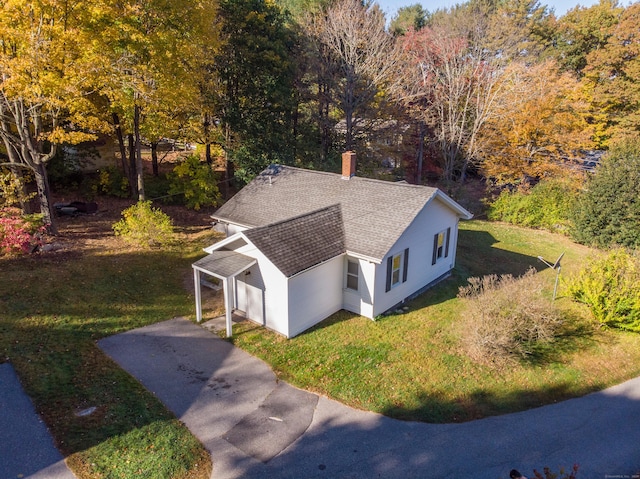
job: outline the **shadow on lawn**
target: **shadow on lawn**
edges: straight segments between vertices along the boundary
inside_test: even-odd
[[[0,310],[4,311],[0,323],[0,361],[10,361],[15,368],[26,391],[56,437],[59,448],[66,454],[85,450],[110,438],[161,422],[172,421],[173,417],[156,399],[96,347],[96,340],[192,311],[192,303],[182,285],[183,271],[188,271],[190,262],[177,252],[129,252],[118,254],[95,254],[85,252],[81,254],[56,253],[44,256],[3,260],[3,274],[0,280]],[[96,407],[95,412],[85,416],[77,414],[85,409]]]
[[[547,366],[551,364],[561,362],[563,358],[575,351],[590,348],[596,343],[602,340],[602,331],[593,324],[584,321],[579,318],[574,318],[567,316],[561,330],[555,337],[553,341],[548,343],[542,342],[532,344],[527,355],[519,360],[521,363],[530,367],[534,366],[541,367]],[[606,340],[611,342],[611,337]]]
[[[539,271],[545,266],[536,257],[513,252],[496,247],[494,246],[500,242],[489,233],[484,231],[460,230],[458,243],[457,260],[459,274],[466,277],[481,276],[495,274],[499,275],[508,274],[515,276],[521,276],[532,267]]]
[[[453,400],[433,391],[423,391],[417,394],[414,399],[419,406],[414,408],[408,408],[396,405],[390,405],[380,412],[386,416],[403,420],[435,423],[466,422],[484,418],[527,410],[582,396],[603,389],[603,384],[576,385],[571,382],[537,389],[518,389],[499,395],[493,394],[481,389],[461,395],[458,399]]]
[[[469,277],[480,277],[493,274],[500,275],[510,274],[517,277],[523,275],[532,267],[538,271],[547,268],[536,257],[513,252],[495,247],[499,241],[486,231],[459,230],[459,235],[456,259],[456,265],[450,277],[434,286],[407,303],[410,310],[420,309],[438,304],[456,298],[460,287],[466,285]]]
[[[457,257],[457,265],[451,276],[430,288],[405,304],[411,311],[424,308],[442,303],[456,298],[460,287],[467,284],[467,280],[471,277],[495,274],[499,275],[510,274],[517,277],[522,275],[532,268],[540,271],[547,267],[535,257],[501,249],[493,246],[499,242],[490,233],[483,231],[460,230],[459,235]],[[359,315],[342,310],[332,315],[312,328],[302,333],[301,335],[311,334],[315,331],[329,327],[341,322],[351,320]],[[394,312],[389,315],[390,317],[400,314]]]

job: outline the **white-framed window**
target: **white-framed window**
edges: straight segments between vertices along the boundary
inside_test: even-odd
[[[449,253],[449,248],[451,227],[446,229],[434,235],[433,252],[432,261],[432,265],[435,265],[436,263],[444,258],[448,257]]]
[[[408,259],[409,250],[405,249],[404,251],[392,255],[387,258],[387,269],[386,286],[385,291],[389,291],[396,286],[404,282],[406,282],[408,274]]]
[[[349,259],[347,261],[346,281],[346,285],[347,289],[358,291],[359,271],[359,266],[358,261]]]

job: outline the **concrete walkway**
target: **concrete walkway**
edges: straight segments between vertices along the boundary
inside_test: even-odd
[[[48,430],[36,412],[30,399],[24,391],[12,366],[8,363],[2,363],[0,367],[0,478],[5,479],[74,479],[75,477],[67,467],[61,454],[54,445]]]
[[[633,478],[640,472],[640,377],[598,393],[529,411],[459,424],[439,425],[397,421],[377,414],[355,410],[329,399],[297,389],[278,381],[266,364],[187,320],[178,318],[100,340],[99,347],[139,380],[176,414],[210,451],[214,464],[212,478],[350,478],[459,478],[489,479],[508,478],[510,469],[515,468],[531,478],[533,469],[571,467],[575,462],[580,465],[579,478]]]

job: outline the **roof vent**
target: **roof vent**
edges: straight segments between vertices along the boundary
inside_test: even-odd
[[[342,154],[342,178],[347,180],[356,175],[356,156],[355,152],[351,151],[347,151]]]

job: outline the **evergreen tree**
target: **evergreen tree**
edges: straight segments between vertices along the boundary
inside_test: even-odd
[[[587,188],[578,201],[574,216],[574,225],[573,236],[577,241],[602,247],[618,245],[636,248],[640,247],[640,200],[638,194],[638,186],[640,182],[640,139],[628,140],[614,146],[605,157],[587,184]]]
[[[224,0],[220,2],[221,32],[221,46],[212,65],[216,84],[212,89],[213,102],[227,155],[227,181],[231,180],[236,175],[247,181],[271,162],[291,163],[293,155],[292,126],[292,113],[294,106],[294,91],[295,65],[292,53],[295,43],[294,31],[288,26],[287,18],[278,5],[267,0]]]

